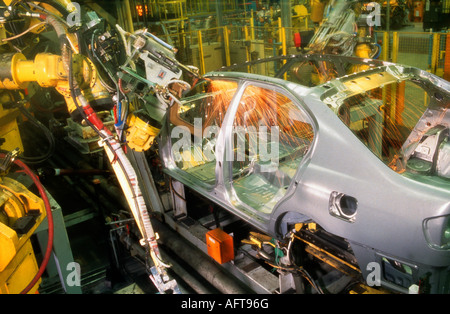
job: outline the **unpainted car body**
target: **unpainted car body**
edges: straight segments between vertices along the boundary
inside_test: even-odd
[[[427,72],[414,68],[380,61],[328,56],[293,56],[274,60],[276,64],[263,75],[222,71],[210,73],[205,76],[205,86],[217,85],[216,90],[207,90],[185,97],[176,109],[171,110],[160,136],[160,152],[167,174],[239,217],[261,231],[281,240],[299,223],[314,221],[355,263],[367,283],[376,270],[380,271],[377,283],[394,291],[405,292],[414,284],[423,292],[448,293],[450,288],[450,93],[450,83]],[[258,148],[256,142],[268,144],[264,161],[262,151],[251,152],[251,146]],[[407,107],[410,100],[416,101],[421,107]],[[261,67],[264,63],[259,61],[244,67]],[[221,109],[220,113],[204,109],[211,106]],[[214,127],[212,132],[205,131],[205,125]],[[239,140],[245,144],[239,155]],[[278,150],[269,145],[278,141]],[[248,105],[252,98],[257,104]],[[319,72],[328,66],[323,75]],[[207,119],[215,114],[212,122]]]

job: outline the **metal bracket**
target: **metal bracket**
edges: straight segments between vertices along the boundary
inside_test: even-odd
[[[172,291],[172,294],[181,294],[181,292],[175,279],[168,281],[169,277],[164,273],[165,274],[160,274],[155,266],[154,265],[151,269],[151,275],[149,276],[152,281],[158,290],[161,294],[167,294],[166,292]]]

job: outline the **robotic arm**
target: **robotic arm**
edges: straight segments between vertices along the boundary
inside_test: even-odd
[[[142,196],[135,171],[122,148],[125,134],[128,146],[139,151],[147,150],[161,127],[161,119],[167,107],[179,102],[173,90],[190,88],[189,84],[180,79],[183,71],[189,72],[191,76],[198,76],[194,70],[181,64],[175,59],[175,49],[146,31],[141,30],[131,34],[124,31],[119,26],[98,36],[100,20],[91,14],[89,22],[79,27],[75,33],[53,9],[62,11],[67,8],[77,9],[67,0],[60,0],[32,2],[15,1],[5,1],[8,6],[3,12],[4,21],[14,17],[33,20],[35,24],[44,23],[51,26],[58,36],[61,54],[39,53],[30,61],[22,53],[6,52],[0,54],[0,89],[16,90],[27,88],[29,82],[36,82],[40,86],[46,88],[55,88],[64,98],[73,121],[85,120],[99,135],[99,145],[104,148],[114,170],[142,236],[141,243],[147,250],[154,264],[150,277],[162,294],[169,290],[175,293],[179,293],[176,281],[169,279],[165,268],[170,267],[162,261],[158,248],[157,236],[152,227],[147,208]],[[115,113],[115,133],[105,126],[96,112],[103,109],[112,109]],[[136,96],[149,106],[150,110],[138,110],[131,112],[127,105]],[[125,62],[118,64],[113,51],[125,50]],[[48,3],[52,4],[52,8],[40,6]]]
[[[375,25],[369,25],[368,20],[369,14],[373,14],[370,9],[373,2],[362,0],[330,0],[326,6],[327,12],[326,17],[322,22],[320,26],[312,37],[308,46],[312,52],[350,56],[356,56],[362,58],[373,58],[379,54],[381,48],[374,41],[373,31]]]

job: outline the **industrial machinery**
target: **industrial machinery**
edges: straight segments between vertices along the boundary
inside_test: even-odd
[[[449,12],[444,12],[443,3],[440,1],[425,1],[425,10],[423,14],[423,27],[424,31],[430,30],[430,29],[434,31],[438,31],[445,27],[445,21],[447,20],[444,14]]]
[[[16,160],[18,151],[13,151],[7,155],[3,155],[1,185],[2,191],[1,195],[0,230],[0,240],[2,251],[0,257],[0,291],[2,294],[7,293],[36,293],[41,280],[40,278],[48,261],[50,249],[46,252],[46,258],[39,270],[36,260],[33,248],[30,239],[33,233],[50,211],[49,203],[44,190],[38,179],[28,167],[23,162]],[[41,194],[41,198],[35,195],[19,182],[6,176],[7,173],[15,163],[26,172],[37,185]],[[52,238],[51,231],[48,239]],[[49,248],[51,248],[51,241],[49,241]]]
[[[309,289],[321,293],[321,286],[309,277],[311,268],[318,272],[326,271],[320,278],[328,290],[342,284],[340,293],[357,282],[374,288],[402,293],[448,293],[449,284],[448,243],[449,192],[448,171],[448,82],[419,69],[377,60],[329,55],[282,56],[235,66],[207,74],[208,93],[186,99],[178,114],[188,121],[207,130],[214,123],[216,137],[204,130],[205,143],[189,141],[189,131],[184,132],[175,126],[165,129],[162,135],[161,152],[167,166],[166,172],[192,189],[230,211],[262,232],[264,236],[251,234],[247,242],[256,248],[260,258],[284,274],[300,276]],[[242,72],[259,63],[285,63],[273,78]],[[331,266],[345,276],[328,281],[333,274],[325,265]],[[320,270],[308,264],[310,258],[324,262]],[[209,154],[211,142],[216,146],[214,158]],[[394,90],[397,84],[404,87],[388,95],[385,90]],[[365,70],[350,74],[347,70],[358,67]],[[198,118],[202,107],[209,119]],[[222,94],[216,97],[216,86],[221,86]],[[303,285],[290,281],[300,292]],[[201,147],[205,155],[195,155]],[[220,109],[211,112],[209,106]]]
[[[10,33],[25,25],[25,30],[12,36],[3,35],[2,42],[0,88],[6,91],[2,104],[2,116],[5,121],[2,149],[10,154],[9,163],[16,158],[30,161],[24,153],[15,121],[20,111],[32,121],[37,121],[25,108],[38,88],[55,88],[65,101],[72,125],[78,125],[82,122],[93,130],[96,144],[104,148],[124,194],[142,237],[140,242],[147,252],[147,258],[153,262],[150,277],[162,294],[168,291],[179,293],[176,281],[170,279],[166,272],[168,265],[163,262],[158,249],[157,236],[152,227],[146,205],[143,199],[136,173],[123,149],[125,135],[130,148],[137,151],[147,149],[159,131],[161,120],[160,112],[176,100],[171,89],[177,90],[177,84],[183,88],[184,81],[179,80],[183,69],[194,75],[191,69],[180,64],[174,58],[175,49],[144,30],[129,34],[119,27],[107,29],[94,12],[89,12],[83,17],[84,23],[72,23],[71,16],[81,21],[82,12],[69,1],[28,1],[5,1],[6,6],[2,6],[2,26]],[[1,289],[5,292],[18,292],[20,284],[27,280],[10,275],[18,272],[25,273],[27,267],[33,267],[33,262],[22,262],[23,257],[30,251],[29,238],[34,228],[38,226],[44,216],[43,206],[32,205],[40,202],[21,190],[27,190],[5,177],[2,182],[6,190],[2,196],[6,215],[2,222],[2,232],[9,250],[2,252],[2,284],[8,285],[11,280],[15,281],[14,288]],[[24,46],[23,38],[32,33],[36,36],[50,27],[56,35],[59,46],[54,53],[40,51],[39,40],[31,47]],[[103,121],[96,112],[114,110],[114,126]],[[139,98],[148,108],[131,110],[131,103]],[[14,227],[18,220],[27,220],[26,228]],[[34,163],[43,161],[50,156],[45,156]],[[13,230],[20,230],[20,234],[15,236]],[[49,142],[54,141],[51,134],[48,136]],[[86,130],[82,130],[83,139]],[[39,125],[47,132],[46,127]],[[29,274],[34,272],[29,268]]]
[[[317,19],[321,24],[310,40],[308,46],[309,50],[314,53],[333,54],[348,56],[355,56],[363,58],[377,58],[380,52],[380,46],[375,42],[374,31],[377,17],[373,3],[357,1],[331,1],[326,7],[320,2],[315,3],[315,11],[322,11],[323,19]],[[320,16],[322,14],[315,12],[315,15]]]
[[[197,68],[177,62],[177,49],[145,29],[131,31],[107,23],[94,12],[82,10],[69,0],[24,1],[6,0],[0,10],[0,108],[2,148],[0,211],[0,293],[36,293],[52,252],[55,227],[47,190],[38,178],[85,171],[96,174],[91,182],[68,180],[67,195],[75,191],[95,206],[89,195],[94,195],[99,204],[99,228],[107,229],[104,236],[112,247],[112,264],[121,264],[119,246],[142,264],[147,278],[159,293],[182,293],[181,281],[190,282],[197,293],[220,292],[226,294],[251,292],[276,294],[293,293],[357,293],[361,290],[379,292],[449,292],[449,147],[448,82],[418,69],[370,59],[380,52],[372,40],[371,29],[362,24],[366,13],[362,7],[357,18],[345,2],[315,34],[309,54],[248,62],[243,67],[269,61],[277,72],[274,77],[221,70],[201,77]],[[33,247],[32,234],[48,221],[47,248],[38,257]],[[47,169],[54,159],[63,164],[74,164],[84,169]],[[409,87],[399,98],[388,94],[398,84]],[[70,144],[70,153],[59,155],[62,142]],[[194,272],[208,280],[210,287],[193,277]],[[161,254],[167,249],[178,256],[179,263],[169,254]],[[414,100],[415,107],[407,106],[405,96]],[[26,124],[34,126],[26,135],[22,126]]]

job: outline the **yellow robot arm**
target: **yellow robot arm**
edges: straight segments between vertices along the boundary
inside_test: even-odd
[[[77,109],[71,96],[67,73],[63,66],[62,57],[57,55],[46,53],[37,54],[34,60],[27,60],[23,54],[19,53],[7,53],[0,56],[0,89],[5,89],[14,90],[27,88],[29,82],[36,82],[42,87],[54,87],[58,92],[64,96],[68,109],[71,114]],[[95,67],[89,59],[81,55],[74,55],[73,60],[73,67],[75,76],[82,92],[84,96],[89,102],[94,101],[109,101],[109,93],[102,85]]]

